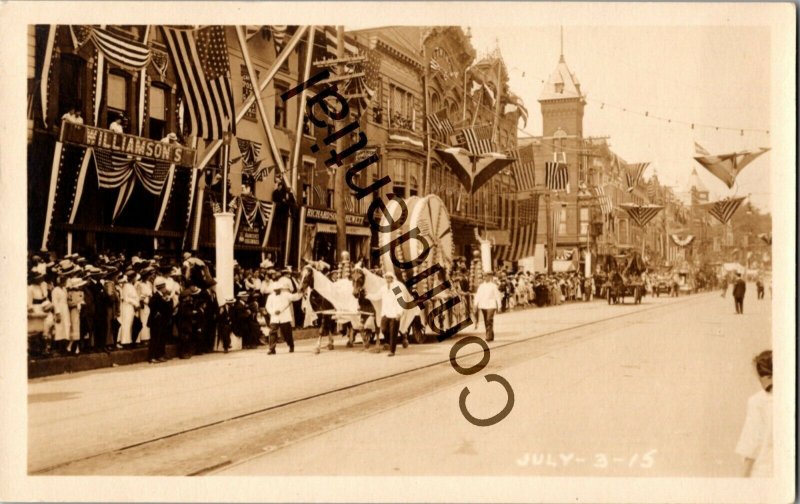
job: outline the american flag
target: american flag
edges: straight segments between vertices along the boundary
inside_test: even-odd
[[[557,240],[559,235],[561,219],[562,203],[558,201],[554,201],[551,205],[551,220],[553,243],[557,243]]]
[[[239,138],[237,138],[237,142],[242,158],[244,165],[249,168],[253,168],[261,152],[261,144],[259,143]]]
[[[534,255],[537,238],[538,216],[540,195],[534,194],[530,199],[519,201],[501,198],[501,228],[509,230],[509,245],[498,245],[497,258],[502,261],[517,261],[522,258]]]
[[[452,135],[454,132],[453,126],[448,117],[446,108],[440,110],[427,116],[428,123],[432,131],[441,136],[444,137],[448,135]]]
[[[271,220],[274,213],[275,203],[271,202],[259,200],[259,212],[265,227],[270,227],[269,224]]]
[[[599,205],[602,213],[605,216],[609,215],[613,209],[613,203],[610,197],[606,195],[603,187],[599,186],[593,188],[594,195],[598,200]]]
[[[640,180],[642,175],[649,164],[649,162],[640,163],[627,164],[625,174],[626,178],[627,190],[628,192],[632,192]]]
[[[515,150],[510,151],[507,155],[517,159],[511,166],[516,182],[517,191],[523,191],[533,189],[535,184],[534,159],[534,149],[533,145],[527,145]]]
[[[720,200],[703,205],[711,215],[723,224],[727,224],[746,198],[747,197],[739,197],[737,198],[728,198]]]
[[[94,42],[98,48],[108,60],[118,66],[128,69],[141,70],[150,62],[151,54],[149,46],[133,40],[116,35],[100,28],[92,28],[91,35]]]
[[[362,63],[364,76],[358,79],[356,85],[356,92],[364,93],[367,96],[359,98],[358,104],[362,113],[366,110],[370,102],[377,92],[380,82],[381,54],[376,50],[365,48],[363,53],[367,59]]]
[[[570,192],[568,167],[567,164],[553,161],[548,161],[545,165],[545,185],[550,189],[556,191],[563,191]]]
[[[235,111],[225,30],[223,26],[214,25],[195,30],[177,29],[163,26],[165,37],[181,86],[188,114],[189,134],[206,139],[220,139],[228,126],[235,136]]]
[[[326,191],[322,187],[322,186],[318,184],[314,184],[313,187],[314,194],[316,195],[316,204],[326,206],[327,204],[327,195]]]
[[[465,128],[458,132],[453,138],[456,145],[463,146],[470,152],[475,155],[480,155],[495,152],[495,148],[492,139],[492,125],[481,125]]]

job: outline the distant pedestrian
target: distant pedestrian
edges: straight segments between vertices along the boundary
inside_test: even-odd
[[[746,290],[746,285],[740,273],[737,273],[732,292],[734,298],[735,304],[736,314],[743,314],[743,302]]]
[[[493,341],[494,337],[493,326],[494,313],[501,308],[502,296],[497,286],[493,281],[492,273],[488,272],[484,274],[483,281],[479,286],[475,296],[475,312],[476,314],[475,325],[477,329],[479,314],[483,314],[485,329],[485,337],[486,341]]]
[[[722,290],[721,297],[724,298],[726,294],[728,287],[729,280],[727,275],[724,275],[721,280]]]
[[[773,447],[772,420],[773,415],[772,406],[773,401],[772,390],[772,351],[763,351],[753,360],[762,388],[748,399],[746,416],[743,428],[736,449],[736,453],[744,457],[744,477],[772,477]]]
[[[765,291],[764,287],[764,283],[761,277],[758,277],[756,281],[757,295],[757,299],[763,299]]]

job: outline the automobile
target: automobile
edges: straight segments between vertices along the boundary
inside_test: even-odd
[[[669,294],[671,289],[671,278],[667,276],[660,276],[654,279],[653,286],[653,293],[657,298],[662,293]]]

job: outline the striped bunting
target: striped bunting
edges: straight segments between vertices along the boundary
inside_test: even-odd
[[[94,149],[99,187],[108,189],[121,187],[134,176],[140,181],[146,190],[152,194],[157,195],[161,193],[169,171],[169,164],[136,158],[102,149]]]
[[[271,202],[259,200],[259,213],[265,226],[268,228],[274,213],[275,203]]]
[[[259,213],[260,206],[258,201],[254,197],[240,196],[240,200],[243,214],[247,223],[249,228],[252,228],[256,217]]]
[[[259,156],[261,151],[261,144],[243,139],[237,137],[237,142],[245,167],[253,168],[255,163]]]
[[[492,126],[487,124],[465,128],[458,132],[455,136],[455,144],[465,147],[471,153],[475,155],[480,155],[490,153],[496,151],[492,139]]]
[[[664,207],[659,205],[637,205],[628,203],[620,205],[637,224],[638,226],[643,227],[653,219]]]
[[[561,219],[561,213],[562,207],[561,202],[557,201],[551,202],[551,224],[552,240],[555,247],[558,241]]]
[[[680,247],[685,247],[691,244],[695,240],[695,235],[687,235],[683,237],[676,234],[671,234],[670,237],[674,244]]]
[[[235,112],[227,45],[224,26],[209,26],[195,31],[183,30],[163,27],[165,38],[180,82],[189,122],[189,134],[208,140],[220,139],[228,126],[235,136]]]
[[[427,116],[427,122],[433,132],[440,136],[445,137],[454,134],[453,126],[448,117],[446,108],[440,110]]]
[[[545,165],[545,185],[550,189],[556,191],[565,191],[569,194],[569,177],[568,166],[564,163],[549,161]]]
[[[534,154],[534,146],[531,144],[509,152],[507,155],[517,159],[511,166],[512,172],[515,178],[517,191],[524,191],[533,189],[535,185]]]
[[[702,205],[701,206],[705,207],[711,215],[723,224],[727,224],[738,209],[746,197],[741,197],[737,198],[728,198]]]
[[[625,175],[627,187],[627,192],[632,192],[638,183],[642,176],[645,170],[649,166],[649,162],[640,163],[628,164],[626,166]]]
[[[320,184],[314,184],[313,187],[314,194],[316,195],[317,200],[317,204],[323,205],[327,205],[327,196],[326,192]]]
[[[118,66],[128,69],[137,70],[141,70],[147,66],[151,58],[151,53],[148,46],[133,40],[116,35],[100,28],[92,28],[91,35],[96,46],[104,55],[109,61]]]
[[[288,35],[288,25],[274,25],[269,28],[271,28],[275,49],[276,55],[280,53],[283,49],[286,43],[286,39]]]

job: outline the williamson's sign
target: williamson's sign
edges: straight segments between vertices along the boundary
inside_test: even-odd
[[[99,148],[149,159],[166,162],[177,165],[190,167],[194,165],[196,150],[177,144],[172,144],[137,136],[113,132],[109,130],[78,124],[63,122],[61,130],[61,142],[70,143],[90,147]]]

